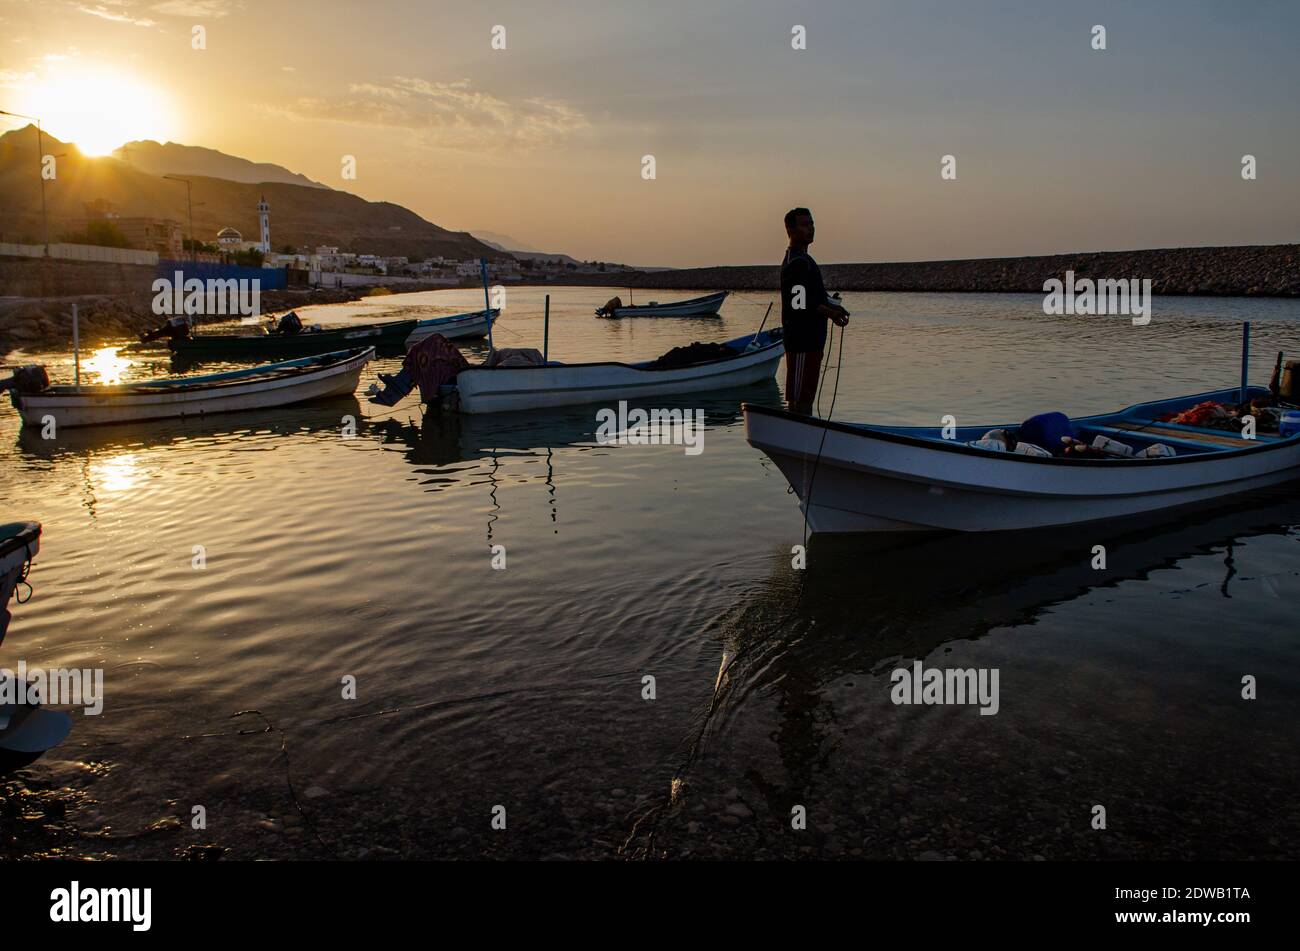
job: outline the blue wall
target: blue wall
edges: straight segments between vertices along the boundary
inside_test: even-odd
[[[156,277],[173,279],[175,272],[182,271],[185,279],[196,278],[201,280],[218,279],[222,280],[235,279],[260,280],[260,291],[286,288],[287,272],[283,268],[256,268],[205,262],[159,260],[156,270]]]

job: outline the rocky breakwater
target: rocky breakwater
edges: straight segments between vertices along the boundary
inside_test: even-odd
[[[1181,248],[921,262],[822,264],[826,286],[837,291],[1044,293],[1044,283],[1051,278],[1062,279],[1072,270],[1077,280],[1151,279],[1153,293],[1163,295],[1255,296],[1300,297],[1300,244],[1257,246]],[[567,277],[564,283],[639,287],[649,289],[772,291],[778,288],[779,270],[775,263],[761,266],[716,267]]]

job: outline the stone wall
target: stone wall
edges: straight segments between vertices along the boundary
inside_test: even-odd
[[[834,291],[993,292],[1043,294],[1043,282],[1073,269],[1076,279],[1151,279],[1153,293],[1172,295],[1255,296],[1300,297],[1300,245],[1167,249],[927,262],[822,264],[826,286]],[[558,283],[655,289],[770,291],[778,288],[780,247],[776,247],[772,265],[700,268],[667,271],[567,276]]]

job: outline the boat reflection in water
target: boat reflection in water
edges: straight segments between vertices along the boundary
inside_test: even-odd
[[[489,506],[485,537],[490,544],[496,540],[496,524],[503,514],[503,464],[512,460],[539,460],[544,464],[538,475],[512,469],[511,483],[539,480],[545,485],[549,519],[554,526],[559,522],[559,494],[556,471],[565,465],[557,462],[557,450],[577,452],[609,452],[620,447],[599,442],[597,406],[580,406],[556,410],[488,415],[468,415],[429,409],[418,422],[409,417],[384,419],[367,423],[366,433],[378,436],[382,445],[401,449],[426,491],[438,491],[472,480],[486,484]],[[685,398],[655,401],[654,409],[702,410],[705,430],[739,426],[741,400],[777,400],[780,394],[774,382],[769,380],[733,395],[711,393],[712,399]]]
[[[1186,768],[1200,776],[1199,794],[1210,795],[1229,774],[1234,791],[1205,808],[1240,808],[1240,852],[1254,855],[1276,830],[1269,826],[1276,774],[1243,791],[1239,775],[1293,747],[1292,739],[1255,720],[1252,748],[1242,748],[1235,719],[1254,712],[1241,698],[1241,672],[1260,673],[1260,657],[1275,657],[1277,632],[1268,623],[1233,631],[1215,620],[1237,599],[1281,598],[1277,585],[1294,585],[1296,571],[1271,577],[1256,570],[1277,563],[1268,554],[1300,538],[1300,483],[1290,483],[1185,513],[1175,525],[1159,518],[1055,531],[942,535],[814,536],[804,572],[792,570],[790,553],[774,554],[770,577],[713,627],[721,655],[712,695],[659,806],[643,814],[625,848],[636,854],[667,854],[699,844],[684,828],[712,798],[719,814],[743,785],[753,811],[771,810],[770,821],[788,826],[792,804],[807,804],[811,830],[815,805],[823,824],[856,827],[866,857],[914,858],[919,851],[977,852],[979,843],[1015,840],[1026,814],[1041,809],[1087,832],[1089,823],[1072,812],[1107,795],[1145,796],[1148,824],[1164,818],[1164,797],[1189,795],[1169,774]],[[899,707],[891,701],[892,672],[916,661],[928,668],[1001,668],[1002,710],[992,717],[952,705]],[[1118,857],[1161,854],[1160,829],[1150,825],[1107,840],[1069,837],[1032,848],[1059,857]],[[1179,849],[1213,848],[1171,812],[1167,821],[1181,825]],[[1176,625],[1150,606],[1152,594],[1178,600]],[[830,841],[832,854],[849,847],[833,836],[817,835],[789,847]],[[1133,582],[1145,587],[1145,600],[1123,594]],[[1120,706],[1120,716],[1096,714],[1106,703]],[[1243,552],[1251,552],[1252,569],[1242,569]],[[1293,695],[1273,700],[1297,708]]]
[[[44,439],[40,427],[19,428],[17,443],[20,455],[27,460],[51,461],[78,456],[93,459],[107,455],[117,457],[125,453],[161,449],[195,440],[218,442],[252,436],[268,436],[313,433],[337,436],[348,415],[362,426],[363,415],[360,404],[353,394],[311,403],[198,417],[152,420],[97,427],[75,427],[58,430],[56,438]]]

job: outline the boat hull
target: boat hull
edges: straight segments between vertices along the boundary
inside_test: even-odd
[[[456,316],[452,318],[439,318],[419,323],[405,339],[404,346],[409,349],[436,332],[448,339],[472,339],[485,337],[500,311],[494,311]]]
[[[784,344],[778,342],[725,360],[670,369],[645,369],[625,364],[586,364],[463,370],[456,379],[460,411],[475,414],[549,408],[570,405],[675,396],[700,391],[747,386],[771,377],[784,352]]]
[[[611,317],[616,318],[643,317],[693,317],[716,316],[729,292],[723,292],[714,295],[683,301],[660,304],[622,307],[615,309]]]
[[[142,386],[132,388],[88,387],[79,392],[69,388],[19,396],[16,401],[25,426],[42,426],[49,417],[55,421],[56,429],[170,418],[192,418],[224,413],[277,407],[355,393],[363,367],[374,355],[374,348],[366,348],[347,358],[292,375],[275,378],[233,378],[204,385],[188,384],[182,380],[173,388]],[[249,370],[249,375],[281,366],[273,364]]]
[[[419,321],[403,320],[389,323],[282,335],[201,335],[179,339],[169,344],[176,357],[192,360],[206,356],[303,356],[365,346],[396,350],[400,349],[407,337],[417,328]]]
[[[24,566],[36,556],[40,547],[39,542],[41,531],[41,524],[34,522],[18,522],[0,525],[0,644],[4,639],[11,618],[8,608],[8,602],[21,578]]]
[[[822,533],[921,531],[983,532],[1051,527],[1120,518],[1205,502],[1300,478],[1300,440],[1293,438],[1231,451],[1153,460],[1067,463],[1058,459],[1027,460],[1014,454],[965,451],[963,446],[933,446],[883,433],[832,424],[761,407],[745,406],[747,441],[771,458],[795,490],[812,531]]]

